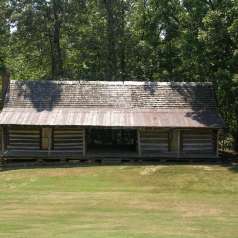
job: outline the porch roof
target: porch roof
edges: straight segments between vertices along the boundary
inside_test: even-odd
[[[164,110],[150,111],[146,110],[140,111],[117,110],[103,109],[99,110],[91,109],[92,110],[87,109],[69,108],[55,109],[51,111],[44,111],[38,112],[31,109],[21,108],[17,108],[13,109],[4,109],[0,116],[0,124],[5,125],[29,125],[52,126],[93,126],[116,127],[156,127],[179,128],[220,128],[223,124],[222,118],[210,111],[197,111],[195,112],[183,110]]]

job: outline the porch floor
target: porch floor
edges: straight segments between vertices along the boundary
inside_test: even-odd
[[[57,159],[61,160],[66,159],[89,160],[94,160],[98,159],[101,160],[110,158],[111,159],[123,159],[121,160],[129,159],[127,160],[134,159],[139,159],[145,161],[151,160],[151,159],[155,160],[159,160],[164,158],[169,160],[170,159],[174,160],[174,159],[178,160],[182,159],[195,159],[193,158],[207,159],[211,158],[214,159],[218,157],[213,154],[189,154],[181,153],[179,158],[176,152],[169,152],[165,153],[165,152],[158,154],[148,154],[140,156],[139,157],[138,152],[132,151],[115,151],[117,150],[109,151],[103,151],[91,150],[86,153],[86,156],[83,156],[81,151],[42,151],[38,150],[30,151],[8,150],[1,154],[1,157],[8,160],[9,159],[25,160],[30,159],[42,159],[44,160]]]

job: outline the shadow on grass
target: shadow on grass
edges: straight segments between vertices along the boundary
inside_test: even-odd
[[[63,162],[56,161],[54,162],[50,162],[46,161],[41,163],[37,162],[28,162],[30,161],[25,162],[9,163],[5,164],[1,169],[0,172],[11,171],[11,170],[32,169],[45,169],[72,168],[95,167],[100,167],[113,166],[115,167],[126,166],[179,166],[220,166],[226,168],[231,171],[235,173],[238,173],[238,162],[231,161],[225,160],[214,160],[200,161],[189,160],[187,161],[149,161],[131,162],[109,163],[105,163],[97,161],[89,162],[90,161],[85,162],[81,162],[75,161],[71,162],[67,161]]]
[[[229,170],[235,173],[238,173],[238,164],[234,164],[236,165],[225,166],[228,167]]]

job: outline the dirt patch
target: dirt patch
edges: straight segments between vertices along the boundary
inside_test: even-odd
[[[160,170],[166,166],[151,166],[144,168],[140,173],[140,175],[144,176],[148,176],[153,174],[157,172],[159,170]]]

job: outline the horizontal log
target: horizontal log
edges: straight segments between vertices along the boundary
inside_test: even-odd
[[[54,139],[54,143],[67,143],[65,144],[69,143],[74,142],[80,143],[83,143],[83,139]]]
[[[20,144],[18,143],[22,144],[21,143],[25,144],[29,144],[33,143],[38,144],[36,143],[40,144],[40,139],[34,139],[36,138],[29,140],[23,140],[25,139],[19,140],[14,140],[10,139],[8,140],[8,144],[14,144],[12,143]]]
[[[151,137],[141,136],[141,139],[145,139],[152,140],[152,139],[157,140],[155,139],[161,140],[159,139],[164,140],[168,140],[168,136],[164,137],[160,137],[156,136]]]
[[[209,147],[213,148],[214,146],[214,144],[212,143],[202,143],[198,144],[188,143],[184,143],[186,144],[182,144],[183,149],[184,148],[189,147],[194,148],[198,148],[203,149],[201,148]]]
[[[214,151],[214,148],[206,147],[208,148],[201,148],[203,149],[199,148],[183,148],[182,150],[183,152],[190,151],[202,151],[200,152],[207,151]]]
[[[192,138],[196,139],[197,137],[197,139],[201,138],[205,138],[203,139],[208,138],[214,138],[213,135],[183,135],[182,133],[182,138],[190,139],[194,139]]]
[[[18,150],[38,150],[41,148],[38,146],[24,146],[18,147],[20,146],[13,146],[9,145],[8,144],[7,149]]]
[[[40,135],[31,135],[33,134],[29,135],[26,134],[22,135],[24,134],[19,135],[11,134],[10,133],[9,138],[17,138],[15,139],[20,138],[40,138]]]
[[[196,141],[198,141],[198,143],[203,140],[214,141],[214,139],[212,138],[206,137],[208,138],[200,138],[202,137],[198,138],[199,137],[195,138],[182,138],[182,141],[193,141],[191,140]]]
[[[54,139],[63,140],[68,140],[73,139],[77,140],[78,139],[82,139],[83,137],[84,136],[74,135],[69,135],[71,136],[67,135],[65,136],[53,136]]]
[[[11,137],[10,136],[9,141],[16,142],[21,141],[28,142],[34,140],[35,141],[39,141],[39,138],[34,138],[36,137],[32,138],[17,138]],[[47,138],[49,137],[44,137]]]
[[[166,155],[170,156],[168,155],[172,156],[176,156],[177,154],[177,152],[163,151],[143,151],[142,155],[143,154],[144,155],[148,155],[148,156],[152,154],[152,155],[156,155],[157,154],[159,156]]]
[[[141,143],[141,145],[142,147],[147,146],[158,146],[159,147],[164,146],[168,147],[168,143]]]
[[[83,148],[83,144],[75,144],[77,143],[73,144],[75,143],[70,144],[66,144],[68,145],[61,143],[63,144],[57,144],[59,143],[53,145],[54,148],[59,147],[69,148],[70,147],[79,147]]]
[[[190,152],[197,153],[202,153],[209,152],[210,153],[215,151],[211,149],[205,149],[201,150],[197,149],[196,151],[196,149],[192,150],[193,149],[189,149],[181,151],[186,153]]]
[[[40,132],[40,130],[9,130],[7,131],[11,134],[39,134]]]
[[[80,148],[62,148],[58,147],[56,148],[55,148],[51,151],[56,151],[54,150],[60,151],[64,151],[68,152],[75,151],[82,153],[84,151]]]
[[[148,139],[144,140],[146,139],[141,139],[140,142],[143,143],[147,144],[148,143],[159,143],[157,144],[163,143],[167,143],[167,145],[169,140],[167,139],[166,141],[165,139],[161,140],[153,140],[155,139],[151,140],[146,140]]]
[[[191,129],[187,130],[185,130],[185,129],[181,131],[185,134],[212,134],[215,132],[212,130],[207,129],[203,130],[201,129],[195,130],[189,130]]]
[[[166,153],[169,151],[167,150],[162,150],[164,149],[158,150],[151,150],[147,149],[149,150],[142,150],[142,154],[148,153],[151,154],[156,153],[160,154],[162,153]]]
[[[198,147],[209,146],[213,147],[213,143],[208,143],[204,142],[206,143],[202,142],[204,143],[200,142],[202,143],[183,143],[183,146],[191,146]]]
[[[214,139],[210,139],[204,138],[206,139],[202,138],[198,139],[199,138],[193,138],[191,139],[183,139],[183,143],[189,143],[190,142],[195,143],[199,143],[204,142],[213,143],[214,141]]]
[[[71,134],[59,135],[55,135],[55,133],[53,137],[56,138],[81,138],[84,136],[80,134],[74,134],[76,135]]]
[[[81,144],[68,145],[64,144],[54,144],[54,147],[66,147],[64,148],[73,147],[83,147],[83,145]]]
[[[145,146],[141,147],[141,150],[162,150],[160,149],[164,150],[168,150],[168,146]]]
[[[202,155],[206,155],[204,154],[209,155],[213,155],[211,154],[215,155],[216,153],[213,151],[208,150],[204,150],[202,151],[184,151],[180,154],[193,155],[197,156]]]
[[[56,149],[58,150],[53,150],[52,152],[53,154],[58,152],[59,153],[63,155],[63,153],[66,153],[68,157],[69,156],[73,154],[70,153],[77,153],[77,155],[83,155],[83,151],[79,150],[71,149],[73,150]]]
[[[163,132],[163,134],[159,133],[141,133],[141,137],[148,137],[163,138],[168,138],[168,133],[164,134]]]
[[[81,127],[69,127],[71,126],[65,127],[66,126],[62,127],[55,126],[54,129],[55,130],[83,130],[83,128]]]
[[[150,148],[157,149],[164,148],[168,148],[168,146],[166,145],[160,145],[162,146],[155,145],[152,145],[148,146],[141,146],[142,151],[144,149]]]
[[[148,139],[141,139],[141,141],[140,139],[141,143],[146,143],[144,144],[149,143],[155,143],[159,144],[162,143],[168,143],[168,138],[167,140],[165,139],[150,139],[152,140]]]
[[[76,145],[79,146],[83,146],[83,143],[77,143],[73,142],[75,143],[71,142],[73,143],[54,143],[55,146],[69,146],[74,145],[72,146]]]
[[[83,131],[81,130],[79,131],[54,131],[54,134],[83,134]]]
[[[196,144],[190,143],[186,143],[181,146],[186,147],[194,147],[201,148],[209,146],[209,147],[213,147],[214,145],[211,143],[202,143]]]
[[[155,133],[157,132],[153,133],[143,133],[145,132],[141,133],[141,135],[146,136],[164,136],[164,137],[168,135],[170,133]]]
[[[54,150],[75,150],[82,151],[84,150],[80,147],[54,147],[53,151]]]
[[[37,141],[38,142],[10,142],[9,145],[14,145],[18,146],[19,144],[19,146],[24,145],[30,145],[28,146],[33,145],[37,145],[41,144]]]

